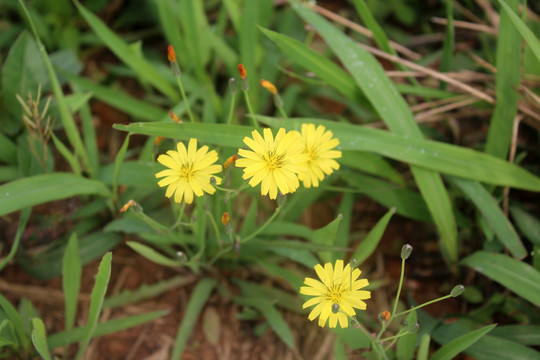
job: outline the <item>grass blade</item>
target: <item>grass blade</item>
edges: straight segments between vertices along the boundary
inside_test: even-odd
[[[482,214],[490,226],[497,236],[499,240],[510,252],[515,259],[522,259],[527,256],[527,252],[519,236],[511,223],[502,212],[496,201],[488,191],[480,183],[455,177],[450,177],[451,182],[461,189],[461,190],[475,205]]]
[[[370,231],[362,241],[357,247],[351,258],[351,259],[355,259],[360,266],[375,250],[380,241],[389,222],[392,217],[395,213],[397,209],[392,208],[384,215]]]
[[[91,300],[87,324],[84,331],[84,336],[81,342],[81,344],[77,353],[75,359],[80,359],[84,353],[89,342],[96,328],[102,308],[103,302],[110,278],[111,272],[112,253],[109,252],[105,254],[100,263],[94,286],[91,293]]]
[[[74,2],[81,15],[90,26],[95,33],[116,56],[123,62],[137,73],[138,77],[152,85],[171,100],[176,101],[180,100],[179,94],[163,75],[153,66],[135,51],[126,43],[112,31],[96,16],[89,11],[77,1]]]
[[[498,325],[496,324],[492,324],[476,330],[467,333],[454,339],[450,342],[442,347],[433,354],[431,358],[433,360],[450,360],[465,350],[476,342]]]
[[[128,241],[126,244],[139,254],[151,261],[157,264],[177,268],[183,265],[179,260],[172,259],[165,256],[158,252],[152,248],[140,243],[132,241]]]
[[[20,242],[21,237],[26,227],[26,225],[30,216],[31,210],[30,206],[22,210],[16,232],[14,241],[8,254],[0,263],[0,271],[8,264],[15,255],[18,249]]]
[[[92,335],[93,338],[128,329],[153,320],[169,313],[162,310],[143,314],[140,314],[128,317],[106,321],[97,325],[95,330]],[[64,331],[48,336],[48,342],[49,348],[53,349],[58,347],[68,345],[80,341],[86,333],[86,327],[79,327],[81,328],[76,328],[69,331]]]
[[[429,334],[424,334],[421,339],[420,342],[417,354],[416,360],[428,360],[429,348],[431,338]]]
[[[538,60],[540,62],[540,42],[534,34],[505,1],[506,0],[498,0],[504,12],[508,15],[510,20],[523,37]]]
[[[0,160],[8,164],[14,165],[17,164],[17,148],[15,144],[7,137],[0,131]]]
[[[82,268],[80,256],[79,257],[78,241],[76,233],[74,232],[69,239],[63,258],[62,275],[62,280],[65,302],[65,329],[69,331],[72,329],[75,323],[78,296],[80,288]]]
[[[540,221],[536,217],[532,215],[520,208],[515,206],[510,206],[510,212],[515,223],[517,227],[525,237],[526,237],[533,243],[538,246],[540,246]]]
[[[101,182],[84,178],[67,173],[56,173],[50,174],[38,175],[20,179],[11,182],[0,186],[0,215],[4,215],[27,207],[47,202],[66,198],[77,195],[100,194],[98,195],[108,196],[110,192]]]
[[[525,263],[502,254],[492,253],[485,251],[478,251],[462,260],[461,264],[468,266],[506,287],[520,296],[538,306],[540,306],[540,273],[533,267]]]
[[[489,128],[485,151],[488,153],[501,158],[506,158],[508,153],[512,137],[514,120],[517,112],[519,95],[517,90],[520,86],[521,58],[521,49],[522,45],[519,33],[512,23],[509,14],[501,9],[499,31],[497,38],[497,51],[496,96],[497,100]],[[518,7],[518,0],[509,0],[510,7],[515,11]]]
[[[50,360],[51,358],[47,344],[46,334],[45,327],[42,320],[36,317],[37,318],[32,318],[32,324],[33,328],[31,338],[32,338],[32,342],[34,346],[43,360]]]
[[[27,335],[25,331],[25,325],[20,315],[17,310],[5,297],[0,294],[0,306],[7,318],[12,323],[17,337],[19,341],[23,348],[28,350],[30,347],[30,340]]]
[[[361,48],[350,38],[296,0],[290,0],[297,14],[314,27],[326,41],[329,46],[347,69],[367,98],[391,130],[398,134],[409,136],[414,139],[421,139],[422,135],[412,113],[404,99],[398,92],[373,55]],[[432,171],[413,166],[411,168],[417,184],[438,229],[443,245],[443,253],[448,261],[452,262],[457,260],[457,230],[449,196],[439,174]]]
[[[181,323],[178,329],[174,346],[170,358],[173,360],[178,360],[180,359],[200,313],[203,307],[216,284],[216,280],[209,278],[203,278],[196,286],[189,301]]]

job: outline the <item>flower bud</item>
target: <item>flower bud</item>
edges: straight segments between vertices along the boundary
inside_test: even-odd
[[[261,81],[260,79],[260,84],[271,93],[273,94],[277,94],[277,89],[274,84],[269,81],[262,79]]]
[[[230,166],[235,163],[238,158],[238,157],[236,154],[231,156],[224,162],[223,167],[225,169],[226,169]]]
[[[247,72],[243,64],[239,64],[238,67],[239,75],[241,79],[246,79],[247,75]]]
[[[223,213],[221,221],[222,221],[223,226],[224,226],[228,225],[230,218],[229,214],[230,213],[227,212]]]
[[[236,94],[237,90],[237,86],[236,79],[234,78],[230,78],[228,82],[229,88],[229,90],[233,95]]]
[[[387,321],[389,321],[391,315],[389,311],[383,311],[383,312],[379,314],[379,318],[382,322],[382,320]]]
[[[168,58],[169,62],[175,62],[176,60],[176,54],[174,49],[172,45],[169,45],[168,48]]]
[[[461,295],[462,295],[465,290],[465,288],[464,286],[460,284],[461,285],[456,285],[451,291],[451,296],[453,297],[457,297]]]
[[[130,207],[135,206],[136,206],[136,202],[135,201],[131,199],[120,209],[120,212],[123,213],[127,211]]]
[[[405,244],[402,248],[401,253],[401,257],[403,260],[407,260],[411,254],[413,249],[413,247],[409,244]]]
[[[332,311],[334,314],[338,313],[340,309],[340,305],[338,303],[334,303],[332,306]]]

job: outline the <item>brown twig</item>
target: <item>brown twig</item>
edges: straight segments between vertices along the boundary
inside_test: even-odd
[[[489,34],[496,35],[498,34],[498,30],[490,26],[469,22],[457,20],[453,20],[453,24],[456,28],[460,28]],[[443,25],[448,25],[448,20],[444,18],[434,17],[431,19],[433,23]]]
[[[317,5],[313,5],[311,8],[315,11],[320,14],[357,32],[369,38],[373,38],[372,32],[368,29],[351,21],[336,14],[335,13]],[[413,60],[417,60],[421,59],[421,55],[417,53],[412,51],[405,47],[393,41],[389,40],[389,45],[398,52],[409,58]]]

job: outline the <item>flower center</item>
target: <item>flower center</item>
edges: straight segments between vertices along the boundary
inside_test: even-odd
[[[189,181],[194,174],[193,168],[193,164],[192,162],[188,162],[183,165],[182,165],[180,171],[179,169],[180,175],[180,177],[185,179]]]
[[[326,295],[328,299],[329,300],[333,303],[341,303],[343,296],[345,295],[346,289],[339,284],[332,284],[331,286],[326,289],[328,290]]]
[[[265,156],[265,160],[267,164],[267,167],[271,170],[273,170],[281,168],[284,164],[283,158],[284,158],[283,154],[277,154],[273,151],[269,151],[267,155]]]
[[[313,145],[314,146],[306,146],[305,151],[304,149],[304,154],[306,154],[309,156],[308,163],[313,163],[317,161],[319,157],[319,152],[317,146]]]

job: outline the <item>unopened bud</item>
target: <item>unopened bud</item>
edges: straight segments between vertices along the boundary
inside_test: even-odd
[[[210,184],[214,186],[217,185],[217,181],[215,177],[213,176],[211,177],[210,178]]]
[[[229,214],[230,213],[227,212],[223,213],[221,221],[222,221],[222,225],[224,226],[228,225],[230,218]]]
[[[413,247],[409,244],[405,244],[402,248],[401,253],[401,257],[403,260],[407,260],[411,254],[413,249]]]
[[[184,263],[188,261],[187,255],[183,252],[182,251],[178,251],[176,255],[177,255],[178,260],[180,260],[180,262]]]
[[[260,84],[271,93],[273,94],[277,94],[277,89],[274,84],[269,81],[262,79],[261,81],[260,79]]]
[[[340,309],[340,305],[338,303],[334,303],[332,306],[332,311],[334,314],[338,313]]]
[[[379,314],[379,316],[380,320],[389,321],[391,314],[389,311],[383,311],[383,312]]]
[[[171,111],[169,111],[169,115],[172,120],[177,123],[182,123],[182,122],[176,114],[175,114]]]
[[[233,95],[236,94],[237,90],[237,83],[235,78],[230,78],[228,82],[229,88],[229,90]]]
[[[168,58],[169,62],[176,62],[176,54],[174,49],[172,45],[169,45],[168,48]]]
[[[247,72],[243,64],[239,64],[238,67],[239,75],[241,79],[246,79],[247,77]]]
[[[136,206],[136,202],[133,200],[129,200],[120,210],[121,213],[123,213],[127,211],[130,207],[135,206]]]
[[[224,162],[223,167],[225,169],[226,169],[230,166],[235,163],[235,162],[238,158],[238,156],[236,154],[231,156]]]
[[[462,295],[465,290],[465,288],[464,286],[460,284],[461,285],[456,285],[451,291],[451,296],[453,297],[457,297],[461,295]]]

